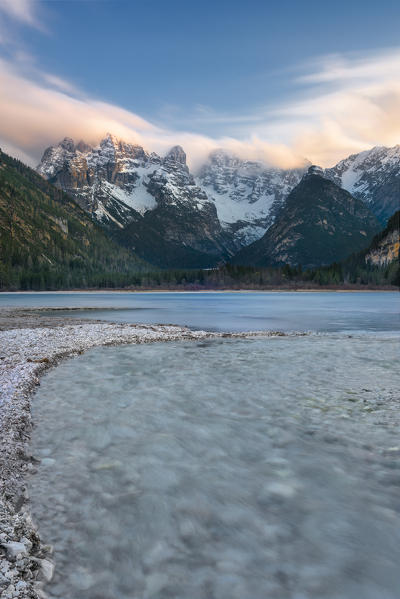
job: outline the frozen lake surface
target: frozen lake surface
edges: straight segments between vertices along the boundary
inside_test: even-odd
[[[306,294],[295,294],[255,294],[253,320],[248,308],[238,326],[255,328],[313,328],[356,329],[368,321],[369,335],[333,333],[302,337],[186,342],[96,349],[47,373],[33,402],[33,454],[43,459],[31,481],[32,510],[44,540],[55,545],[56,575],[48,590],[52,598],[81,599],[399,599],[400,579],[400,407],[399,336],[372,330],[394,330],[395,294],[345,294]],[[206,299],[199,306],[196,299],[167,298],[169,320],[176,323],[180,305],[196,324],[196,311],[222,306],[214,327],[229,327],[232,304],[237,312],[248,294]],[[164,299],[133,296],[131,302],[149,306],[160,316]],[[281,310],[280,301],[292,303],[302,317],[301,326]],[[267,306],[273,305],[277,323],[269,327]]]
[[[279,330],[314,331],[383,331],[400,330],[400,320],[399,316],[400,298],[397,292],[338,293],[334,292],[301,292],[297,293],[269,292],[224,293],[220,292],[200,293],[141,293],[117,292],[107,293],[99,292],[87,293],[83,292],[55,293],[0,293],[0,306],[31,307],[63,307],[83,309],[67,314],[71,316],[95,318],[121,322],[173,324],[186,325],[192,328],[225,331]],[[84,311],[89,307],[97,307],[97,311]]]

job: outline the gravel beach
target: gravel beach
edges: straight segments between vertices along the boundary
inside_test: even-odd
[[[170,325],[140,325],[107,323],[93,320],[79,320],[56,315],[46,316],[46,309],[13,309],[3,308],[0,317],[0,540],[0,597],[4,599],[45,597],[44,584],[52,578],[54,567],[51,557],[52,548],[42,544],[37,530],[30,516],[26,476],[35,472],[37,461],[30,451],[30,439],[32,428],[30,398],[43,373],[64,358],[76,356],[93,347],[119,344],[185,340],[196,340],[214,337],[246,337],[250,335],[275,336],[284,334],[277,332],[239,333],[233,334],[192,331],[187,328]]]

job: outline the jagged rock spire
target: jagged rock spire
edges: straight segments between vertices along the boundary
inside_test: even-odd
[[[172,147],[166,155],[165,160],[176,162],[180,164],[186,165],[186,154],[183,149],[180,145],[175,145],[177,146]]]
[[[324,169],[321,167],[317,165],[312,165],[308,168],[307,175],[316,175],[324,177],[325,176]]]
[[[92,146],[91,146],[84,141],[82,140],[80,140],[76,146],[76,150],[80,151],[78,152],[86,153],[92,150]]]
[[[68,151],[73,152],[75,151],[75,146],[74,141],[72,138],[66,137],[59,143],[59,146]]]

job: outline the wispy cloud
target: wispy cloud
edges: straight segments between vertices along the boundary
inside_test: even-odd
[[[16,34],[18,26],[26,26],[35,28],[43,32],[47,32],[43,17],[43,12],[39,3],[37,0],[0,0],[0,45],[4,47],[16,47],[18,43]]]
[[[210,109],[198,110],[194,116],[194,121],[198,127],[203,123],[222,123],[239,137],[250,137],[255,135],[261,139],[267,139],[272,143],[280,142],[291,149],[294,155],[302,155],[319,164],[330,165],[349,153],[358,152],[376,145],[394,145],[400,142],[400,48],[391,48],[384,51],[369,52],[364,54],[354,53],[347,55],[330,55],[298,67],[302,75],[293,77],[292,95],[278,105],[258,106],[244,113],[234,114],[218,114]]]
[[[347,81],[351,85],[362,82],[367,83],[375,82],[392,77],[398,78],[399,74],[399,48],[391,48],[383,50],[360,53],[355,52],[345,55],[335,54],[331,54],[309,62],[306,66],[310,72],[298,77],[298,81],[305,83],[332,83],[344,85]]]
[[[287,77],[292,73],[292,95],[276,105],[270,103],[238,113],[221,113],[208,106],[196,105],[190,113],[174,106],[166,107],[165,116],[169,126],[164,126],[162,120],[151,122],[128,110],[91,97],[57,75],[45,72],[35,65],[32,55],[18,47],[11,58],[0,59],[0,144],[33,164],[38,161],[44,148],[66,136],[96,144],[108,130],[128,141],[139,143],[149,150],[163,152],[176,143],[183,145],[193,168],[198,166],[214,148],[223,147],[243,157],[285,167],[298,165],[305,158],[327,167],[347,155],[377,145],[393,145],[400,142],[400,48],[361,55],[330,55],[288,72]],[[40,26],[36,3],[28,0],[0,0],[0,15],[33,27]],[[200,134],[204,123],[215,124],[222,133],[216,137]]]
[[[306,94],[271,112],[271,118],[288,119],[293,123],[293,134],[290,140],[291,145],[296,152],[304,153],[320,164],[328,164],[340,158],[346,153],[360,151],[375,145],[394,145],[400,143],[400,48],[394,48],[389,51],[373,53],[368,53],[363,57],[358,55],[327,57],[317,62],[318,67],[300,79],[306,86]]]
[[[65,136],[69,136],[77,140],[83,139],[90,143],[96,143],[108,130],[128,141],[141,144],[148,149],[164,153],[174,144],[178,143],[184,146],[188,154],[190,164],[194,167],[198,166],[213,149],[221,146],[241,155],[268,162],[291,165],[299,160],[288,147],[280,144],[270,144],[254,136],[246,140],[238,140],[226,136],[216,139],[189,132],[169,130],[155,125],[136,114],[114,105],[81,95],[61,91],[59,81],[53,82],[46,76],[40,80],[33,80],[20,73],[14,65],[4,60],[0,60],[0,111],[2,115],[0,137],[3,148],[19,148],[25,157],[30,156],[30,164],[37,162],[45,146],[56,142]]]
[[[36,9],[37,7],[35,0],[0,0],[0,12],[23,23],[36,27],[42,27],[37,17]]]

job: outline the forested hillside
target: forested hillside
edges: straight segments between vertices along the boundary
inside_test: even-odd
[[[231,261],[236,264],[262,267],[289,264],[293,266],[299,264],[308,269],[315,268],[344,260],[349,254],[360,251],[370,243],[374,235],[380,230],[381,226],[366,204],[325,177],[320,167],[312,166],[288,196],[274,223],[267,231],[262,238],[242,249]]]
[[[0,151],[0,289],[51,289],[93,286],[120,286],[134,282],[137,273],[146,269],[146,265],[131,252],[122,248],[109,239],[106,234],[69,196],[46,181],[33,170]]]
[[[389,219],[386,228],[375,236],[369,246],[360,252],[351,255],[342,262],[335,262],[329,265],[311,269],[303,269],[301,265],[293,266],[287,264],[277,267],[261,267],[226,264],[214,269],[202,270],[173,270],[144,273],[138,277],[139,285],[146,288],[173,289],[270,289],[274,288],[295,289],[342,288],[346,289],[363,288],[399,288],[400,282],[399,247],[400,225],[400,210]]]

